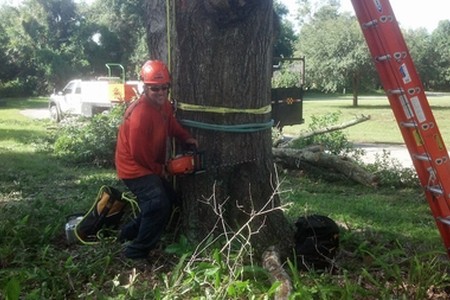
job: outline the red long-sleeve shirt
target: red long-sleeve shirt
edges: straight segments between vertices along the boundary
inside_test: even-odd
[[[141,98],[130,106],[125,113],[123,122],[119,129],[118,137],[115,156],[115,163],[118,177],[121,179],[127,179],[136,178],[151,174],[161,175],[166,161],[167,146],[170,138],[174,137],[183,142],[192,137],[190,133],[180,125],[174,116],[171,104],[167,100],[161,108],[151,105],[144,94]]]

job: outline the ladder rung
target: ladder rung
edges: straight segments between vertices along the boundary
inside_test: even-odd
[[[376,26],[378,22],[377,21],[376,19],[373,20],[363,24],[363,27],[366,28],[372,27]]]
[[[417,127],[417,125],[414,121],[412,122],[401,122],[400,125],[404,127],[413,128]]]
[[[427,187],[429,191],[434,193],[436,194],[443,195],[443,191],[440,186],[429,186]]]
[[[383,55],[376,57],[376,60],[380,62],[382,61],[386,61],[391,59],[391,57],[388,53],[387,55]]]
[[[404,94],[404,90],[400,88],[398,89],[389,90],[389,93],[392,94],[400,95]]]
[[[423,188],[444,242],[447,253],[450,259],[450,213],[449,209],[450,195],[450,187],[448,181],[447,170],[443,170],[450,162],[448,155],[435,157],[435,153],[446,149],[438,130],[437,125],[432,117],[431,109],[412,61],[406,61],[410,56],[403,36],[388,1],[375,0],[371,1],[365,1],[351,0],[352,4],[363,31],[364,36],[371,54],[371,58],[376,65],[381,84],[385,89],[395,114],[395,118],[402,131],[405,142],[410,149],[416,149],[411,152],[417,173],[423,183]],[[418,160],[425,160],[430,162],[420,164]],[[431,132],[434,127],[437,132]],[[442,213],[436,213],[442,209]]]
[[[437,217],[437,221],[438,220],[443,223],[450,226],[450,217]]]
[[[431,160],[428,154],[415,154],[414,157],[415,158],[418,160],[427,161],[431,161]]]

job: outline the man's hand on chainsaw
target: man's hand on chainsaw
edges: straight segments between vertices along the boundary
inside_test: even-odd
[[[173,176],[182,175],[195,174],[204,169],[203,157],[203,153],[197,151],[198,147],[198,141],[194,138],[190,138],[186,140],[185,139],[185,143],[188,149],[187,149],[182,153],[175,156],[168,160],[166,167],[166,174],[169,174]]]

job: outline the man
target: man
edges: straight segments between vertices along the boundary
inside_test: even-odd
[[[118,176],[138,199],[141,212],[137,218],[122,228],[119,239],[132,241],[126,246],[124,253],[126,257],[136,259],[148,257],[149,250],[154,248],[159,240],[170,216],[173,199],[175,194],[166,180],[167,173],[165,164],[168,158],[170,138],[174,137],[185,144],[191,144],[197,147],[199,143],[177,121],[173,114],[172,106],[168,100],[168,91],[171,81],[169,71],[163,62],[156,60],[151,60],[144,63],[140,74],[144,84],[144,91],[138,100],[131,104],[125,113],[123,122],[119,129],[115,158],[116,169]]]

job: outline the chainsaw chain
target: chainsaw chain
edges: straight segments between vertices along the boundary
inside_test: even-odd
[[[230,156],[229,159],[223,159],[227,157],[227,155],[222,155],[222,160],[228,161],[230,162],[223,163],[219,163],[217,158],[215,158],[217,157],[213,155],[211,156],[206,158],[207,163],[206,166],[207,168],[217,170],[221,168],[228,168],[247,163],[255,162],[259,160],[260,159],[254,158],[235,159],[235,157]],[[215,134],[214,141],[212,149],[213,149],[213,153],[217,153],[216,150],[220,149],[221,145],[219,141],[219,134]]]

